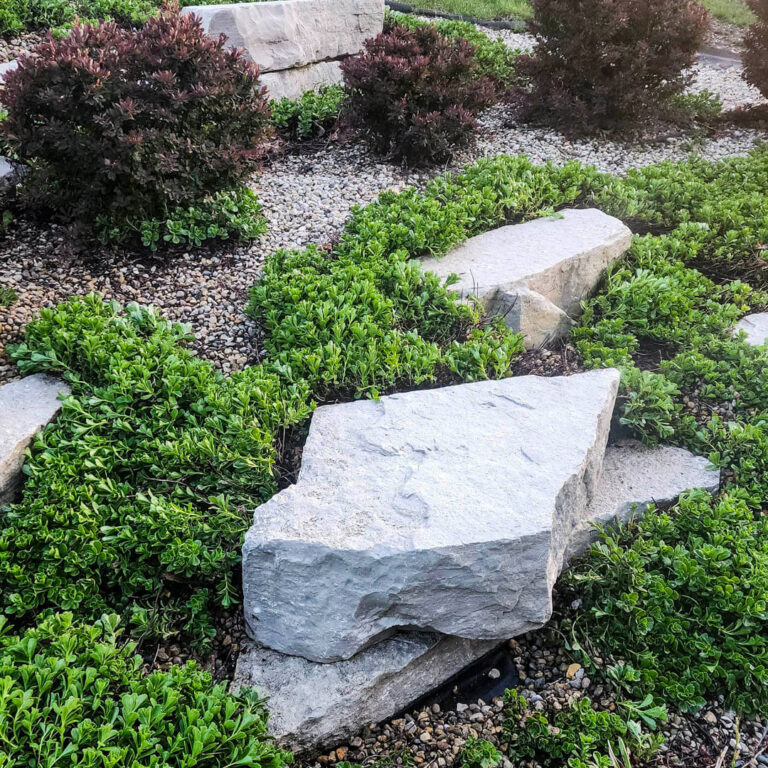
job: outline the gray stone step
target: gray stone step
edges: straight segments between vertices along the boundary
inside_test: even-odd
[[[631,232],[622,222],[595,209],[565,209],[556,215],[496,229],[470,239],[440,259],[424,258],[423,267],[444,279],[455,273],[460,281],[451,287],[463,300],[473,295],[482,301],[488,314],[502,314],[508,326],[523,334],[526,348],[535,348],[567,335],[581,311],[581,302],[593,293],[608,266],[625,254],[631,244]]]

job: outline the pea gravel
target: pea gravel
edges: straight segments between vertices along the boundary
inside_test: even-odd
[[[536,163],[577,160],[615,174],[667,159],[683,159],[693,152],[711,160],[747,153],[765,135],[759,131],[731,128],[708,138],[683,132],[627,142],[600,138],[568,139],[553,130],[515,124],[506,105],[498,105],[481,116],[479,137],[471,148],[458,152],[450,166],[411,174],[372,155],[363,144],[330,145],[312,154],[287,154],[273,159],[252,184],[261,199],[269,230],[259,241],[249,244],[213,244],[201,249],[158,256],[97,247],[78,253],[65,226],[19,221],[0,242],[0,287],[13,288],[20,298],[9,308],[0,306],[0,382],[14,378],[17,373],[4,352],[6,344],[20,340],[23,326],[43,308],[73,295],[96,291],[111,299],[155,304],[169,319],[190,323],[196,336],[193,349],[229,373],[259,360],[258,330],[243,314],[249,288],[258,277],[266,256],[278,248],[299,248],[314,243],[327,248],[340,234],[353,206],[367,204],[386,189],[399,190],[410,184],[420,186],[441,170],[456,170],[482,156],[525,153]],[[727,107],[759,100],[759,95],[741,80],[739,68],[703,58],[696,68],[693,90],[709,89],[718,93]],[[516,48],[530,48],[532,37],[516,32],[490,32]],[[29,36],[13,44],[23,47],[35,39]]]

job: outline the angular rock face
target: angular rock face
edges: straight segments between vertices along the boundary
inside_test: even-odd
[[[557,217],[542,218],[521,224],[506,226],[472,238],[440,259],[423,259],[423,268],[445,278],[456,273],[460,282],[450,287],[463,298],[475,296],[482,300],[489,314],[503,314],[509,327],[523,334],[526,348],[536,348],[554,339],[565,336],[580,313],[580,303],[593,293],[606,268],[626,252],[631,244],[631,232],[622,222],[595,209],[568,209],[558,213]]]
[[[438,687],[463,669],[495,648],[498,640],[475,640],[418,632],[401,632],[359,652],[351,659],[330,664],[317,663],[261,647],[254,643],[248,644],[239,657],[233,687],[254,687],[269,698],[271,734],[301,753],[343,742],[369,722],[387,719]],[[586,521],[608,523],[617,518],[624,521],[645,511],[650,503],[663,507],[673,504],[682,492],[691,488],[703,488],[713,493],[719,488],[719,470],[708,468],[708,461],[680,448],[665,446],[649,448],[634,440],[622,440],[606,448],[601,477],[581,524],[572,530],[567,551],[568,558],[578,555],[597,537],[595,529]]]
[[[344,80],[339,61],[329,61],[327,62],[320,62],[302,67],[265,73],[260,76],[260,81],[268,90],[271,99],[276,100],[284,98],[295,99],[305,92],[340,83]]]
[[[754,346],[759,346],[768,343],[768,313],[757,313],[743,317],[735,327],[735,332],[744,331],[747,335],[745,341]]]
[[[47,425],[58,413],[61,407],[59,396],[69,394],[70,388],[60,380],[41,374],[38,374],[0,386],[0,505],[10,503],[13,499],[20,484],[25,451],[38,431]]]
[[[257,509],[243,548],[243,580],[246,623],[251,637],[267,647],[317,661],[343,660],[398,629],[426,630],[475,639],[503,639],[544,624],[551,614],[551,588],[559,573],[572,531],[582,523],[599,476],[620,374],[610,369],[561,378],[522,377],[463,385],[320,408],[313,417],[298,482]]]
[[[604,459],[601,481],[587,511],[587,522],[572,535],[567,558],[580,554],[599,536],[591,523],[608,524],[615,520],[626,522],[634,516],[641,516],[651,503],[663,508],[673,505],[684,491],[698,487],[714,494],[720,486],[720,470],[710,467],[709,461],[684,449],[671,446],[659,446],[650,448],[635,440],[621,440],[607,447]]]
[[[403,633],[383,641],[348,660],[332,664],[316,663],[248,644],[239,657],[232,688],[256,688],[269,697],[270,733],[298,754],[339,743],[356,734],[364,724],[385,719],[402,710],[499,645],[498,641],[479,641],[421,633]]]
[[[194,13],[202,18],[205,31],[214,37],[224,33],[232,46],[244,49],[249,58],[259,65],[263,73],[286,73],[279,77],[264,77],[264,84],[268,86],[271,98],[297,98],[303,91],[341,81],[339,68],[328,65],[361,50],[366,39],[374,37],[383,30],[384,0],[275,0],[271,2],[255,2],[208,6],[193,6],[183,9],[187,13]],[[296,68],[308,68],[303,72],[289,73]]]

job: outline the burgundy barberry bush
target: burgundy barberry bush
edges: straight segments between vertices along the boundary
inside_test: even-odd
[[[744,36],[744,51],[742,57],[744,66],[743,71],[743,76],[746,81],[757,88],[763,96],[768,98],[768,0],[748,0],[749,5],[757,17],[756,22],[751,25]]]
[[[709,13],[698,0],[532,0],[533,14],[531,28],[537,39],[533,54],[519,57],[515,66],[524,86],[517,91],[519,115],[525,118],[580,127],[617,124],[628,119],[646,117],[662,109],[669,98],[685,89],[689,76],[683,71],[694,63],[696,54],[709,26]]]
[[[75,27],[67,38],[58,41],[50,37],[21,60],[18,70],[7,76],[4,98],[9,115],[2,128],[20,159],[31,165],[22,190],[29,202],[53,209],[92,227],[99,216],[113,220],[161,218],[169,210],[243,183],[260,156],[259,146],[269,129],[269,110],[265,91],[258,83],[258,69],[234,49],[225,48],[224,38],[212,39],[204,33],[199,17],[178,14],[178,8],[167,8],[138,30],[120,28],[113,22]]]
[[[359,126],[378,151],[414,164],[444,161],[450,157],[455,147],[467,143],[475,129],[477,112],[496,101],[496,87],[489,77],[480,77],[472,45],[464,39],[448,40],[430,26],[410,30],[403,26],[397,25],[367,42],[362,53],[343,62],[344,81],[350,91],[347,113],[353,124]]]

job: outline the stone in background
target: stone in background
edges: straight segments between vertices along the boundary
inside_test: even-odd
[[[36,374],[31,376],[0,386],[0,505],[10,503],[14,498],[21,484],[24,454],[36,434],[55,418],[61,408],[60,396],[70,394],[70,387],[60,380],[43,374]]]
[[[342,59],[361,50],[366,39],[374,37],[383,30],[384,0],[274,0],[270,2],[259,2],[187,7],[182,11],[200,16],[207,33],[215,37],[223,32],[232,46],[243,49],[248,57],[261,67],[263,85],[267,86],[271,98],[298,98],[304,91],[341,82],[342,78],[339,63]]]

